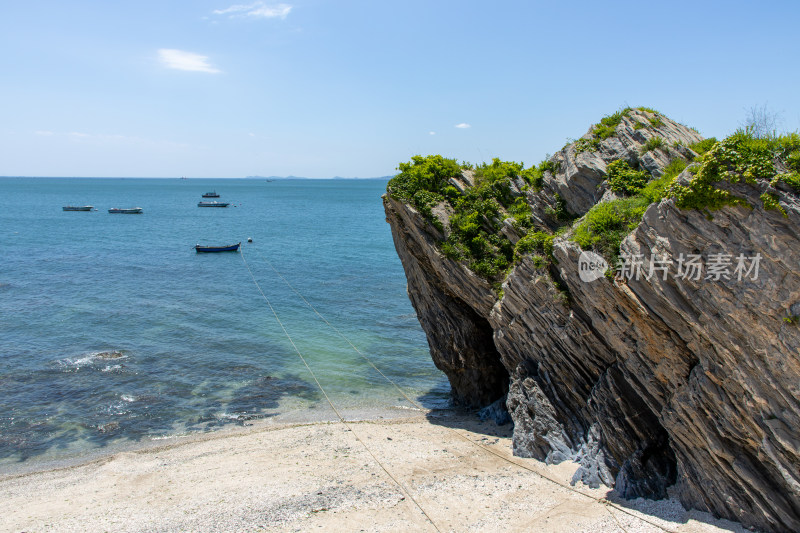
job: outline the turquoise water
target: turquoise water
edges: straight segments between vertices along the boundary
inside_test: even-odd
[[[404,403],[399,393],[308,308],[272,270],[271,263],[314,307],[411,396],[431,408],[445,405],[449,389],[445,378],[432,366],[425,339],[406,294],[404,276],[380,202],[385,180],[192,180],[41,178],[2,178],[4,209],[0,211],[0,467],[84,455],[175,435],[205,431],[291,413],[304,417],[328,407],[250,276],[240,253],[196,254],[195,243],[228,244],[242,241],[243,257],[289,333],[337,407],[345,410],[388,409]],[[230,208],[197,208],[202,193],[215,189]],[[110,215],[108,207],[143,207],[142,215]],[[95,205],[95,212],[62,212],[62,205]]]

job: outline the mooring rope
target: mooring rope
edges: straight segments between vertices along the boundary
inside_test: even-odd
[[[407,395],[394,381],[387,376],[374,364],[372,360],[368,357],[358,348],[335,326],[328,321],[300,292],[283,276],[265,256],[258,254],[262,259],[283,281],[311,310],[341,338],[376,371],[389,383],[415,408],[424,411],[424,409]]]
[[[387,468],[375,455],[366,444],[358,435],[338,410],[321,384],[313,371],[291,337],[270,301],[257,281],[245,258],[243,251],[240,254],[244,264],[248,271],[255,285],[270,309],[281,328],[284,334],[290,342],[296,353],[314,380],[317,386],[336,415],[341,423],[348,429],[367,452],[386,474],[414,504],[423,514],[437,532],[442,532],[438,526],[411,493]]]
[[[478,448],[495,456],[506,462],[530,472],[564,489],[594,501],[603,505],[607,510],[622,531],[627,531],[609,508],[613,508],[636,519],[669,533],[674,533],[672,530],[633,513],[617,504],[609,501],[605,498],[599,498],[581,491],[570,485],[553,478],[542,472],[527,465],[514,461],[494,450],[474,441],[453,428],[443,425],[442,427]],[[425,411],[424,407],[409,397],[401,387],[382,372],[369,357],[360,350],[336,327],[327,320],[272,264],[264,255],[258,254],[261,258],[306,305],[341,338],[389,383],[415,408],[421,411]]]

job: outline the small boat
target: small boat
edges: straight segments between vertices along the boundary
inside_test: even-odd
[[[64,206],[62,207],[63,211],[91,211],[95,208],[92,206],[74,206],[68,205],[70,206]]]
[[[198,207],[228,207],[230,203],[219,202],[215,201],[209,202],[205,202],[201,201],[197,203]]]
[[[135,207],[133,208],[112,208],[107,211],[111,214],[141,214],[143,210],[141,207]]]
[[[207,192],[202,195],[203,198],[219,198],[220,196],[219,194],[214,191],[210,192]]]
[[[238,251],[241,244],[240,242],[233,245],[225,246],[205,246],[198,244],[194,247],[197,253],[223,252],[233,252]]]

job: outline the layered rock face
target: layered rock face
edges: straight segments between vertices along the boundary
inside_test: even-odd
[[[449,377],[456,401],[479,407],[504,397],[514,425],[514,454],[554,462],[573,460],[581,464],[575,478],[591,485],[605,482],[625,497],[663,498],[671,485],[684,505],[770,531],[800,531],[800,326],[794,317],[800,316],[800,196],[790,187],[771,189],[781,208],[765,210],[759,197],[770,185],[760,181],[754,185],[726,185],[753,207],[726,207],[712,213],[679,209],[671,198],[649,206],[639,226],[622,241],[622,254],[642,269],[620,279],[581,280],[580,250],[567,233],[553,242],[553,263],[542,265],[529,255],[518,261],[503,283],[501,296],[462,263],[445,258],[437,245],[445,237],[411,206],[386,196],[383,203],[407,277],[409,295],[427,335],[434,363]],[[546,208],[561,200],[572,214],[583,215],[596,203],[615,197],[605,183],[607,163],[622,157],[658,176],[671,159],[691,156],[686,146],[701,139],[695,132],[662,116],[655,128],[640,128],[635,124],[653,117],[644,111],[632,111],[593,152],[573,143],[553,156],[559,171],[545,173],[542,190],[528,193],[528,202],[539,227],[553,227]],[[670,148],[642,153],[642,146],[653,136],[661,136]],[[691,258],[700,261],[702,270],[684,275]],[[447,211],[435,211],[447,230]]]

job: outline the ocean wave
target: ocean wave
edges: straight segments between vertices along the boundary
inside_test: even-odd
[[[107,361],[122,361],[129,357],[124,351],[118,350],[107,350],[105,351],[97,351],[57,360],[56,364],[68,370],[75,370],[89,366],[95,367]],[[121,364],[105,365],[100,369],[105,372],[121,369]]]

